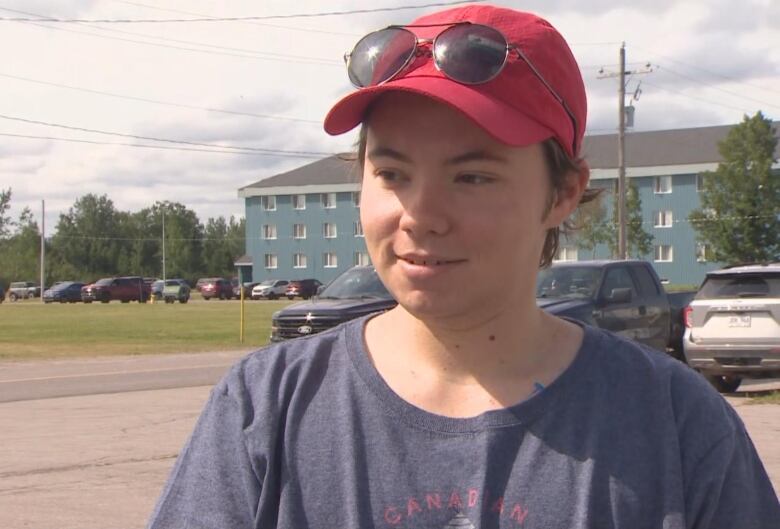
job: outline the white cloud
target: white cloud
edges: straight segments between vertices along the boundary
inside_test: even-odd
[[[366,32],[393,23],[407,22],[432,8],[347,16],[243,22],[100,25],[33,25],[0,21],[0,47],[6,51],[0,74],[194,107],[217,108],[252,114],[268,114],[321,122],[331,104],[350,89],[340,57]],[[740,121],[743,112],[762,108],[758,101],[774,104],[776,110],[765,113],[779,117],[780,55],[780,8],[775,0],[753,0],[737,9],[730,0],[674,0],[621,2],[614,0],[530,0],[497,2],[506,6],[540,12],[566,35],[582,68],[589,95],[589,129],[603,132],[616,128],[616,79],[598,80],[598,68],[615,71],[620,42],[626,41],[630,68],[636,68],[648,61],[656,65],[654,73],[630,80],[629,93],[641,79],[643,94],[636,106],[637,130],[722,124]],[[243,214],[243,204],[236,196],[237,188],[310,161],[303,159],[135,148],[0,137],[0,188],[13,187],[13,215],[28,205],[38,214],[41,199],[47,199],[47,226],[54,226],[59,212],[65,212],[79,196],[89,192],[107,193],[119,209],[137,210],[157,200],[177,200],[196,210],[202,220],[217,215]],[[224,114],[67,89],[0,76],[0,114],[107,131],[234,146],[336,153],[350,148],[355,134],[329,138],[316,123]],[[169,0],[164,8],[216,16],[242,16],[361,9],[367,4],[356,0],[281,2]],[[89,18],[178,18],[192,15],[136,6],[118,0],[55,2],[40,0],[4,1],[4,7],[50,16]],[[111,143],[153,143],[146,141],[84,133],[0,119],[0,133],[61,137]],[[407,5],[407,0],[386,0],[382,6]],[[0,16],[16,16],[1,10]]]

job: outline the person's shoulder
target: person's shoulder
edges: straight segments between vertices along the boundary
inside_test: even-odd
[[[360,321],[353,320],[322,332],[308,336],[272,343],[248,354],[235,363],[214,389],[218,391],[234,393],[267,393],[271,391],[289,392],[314,377],[321,378],[335,371],[343,371],[350,361],[348,357],[346,331],[351,326],[360,325]]]
[[[592,328],[588,331],[591,335],[592,357],[591,367],[600,381],[612,388],[610,398],[641,404],[646,407],[651,407],[660,412],[667,412],[673,416],[679,430],[684,431],[690,428],[701,428],[715,435],[726,435],[738,429],[741,422],[731,406],[702,375],[668,354],[604,330]]]

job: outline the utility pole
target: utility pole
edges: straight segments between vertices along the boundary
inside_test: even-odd
[[[161,208],[162,214],[162,277],[163,281],[167,280],[166,279],[166,251],[165,228],[165,203],[163,203]]]
[[[605,74],[603,68],[599,72],[599,79],[619,77],[619,90],[618,107],[619,111],[618,132],[618,188],[617,192],[618,230],[618,259],[627,260],[627,222],[626,199],[626,182],[625,145],[626,111],[625,101],[626,85],[626,75],[645,74],[653,71],[649,62],[643,70],[631,71],[626,71],[626,61],[625,42],[621,42],[619,60],[620,72]]]
[[[40,258],[40,298],[42,303],[44,302],[43,293],[45,289],[45,200],[42,200],[41,227],[41,238],[40,245],[41,243]]]

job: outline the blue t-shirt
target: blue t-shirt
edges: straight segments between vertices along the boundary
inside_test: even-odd
[[[193,433],[179,457],[150,522],[150,529],[187,528],[219,529],[272,528],[296,529],[443,528],[608,529],[677,528],[780,529],[780,504],[747,432],[733,408],[699,375],[674,359],[596,328],[585,327],[584,341],[573,362],[554,382],[522,403],[469,418],[450,418],[429,413],[404,401],[385,383],[370,361],[363,339],[365,317],[321,334],[273,345],[244,357],[215,387]]]

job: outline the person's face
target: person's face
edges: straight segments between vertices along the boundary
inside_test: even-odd
[[[389,94],[378,102],[368,120],[361,199],[361,219],[369,253],[380,277],[393,295],[408,312],[421,319],[446,319],[470,322],[489,319],[506,310],[529,307],[533,304],[536,276],[546,231],[560,224],[577,204],[579,196],[569,200],[557,198],[548,212],[552,192],[541,144],[512,148],[498,142],[455,110],[426,98],[409,94]]]

